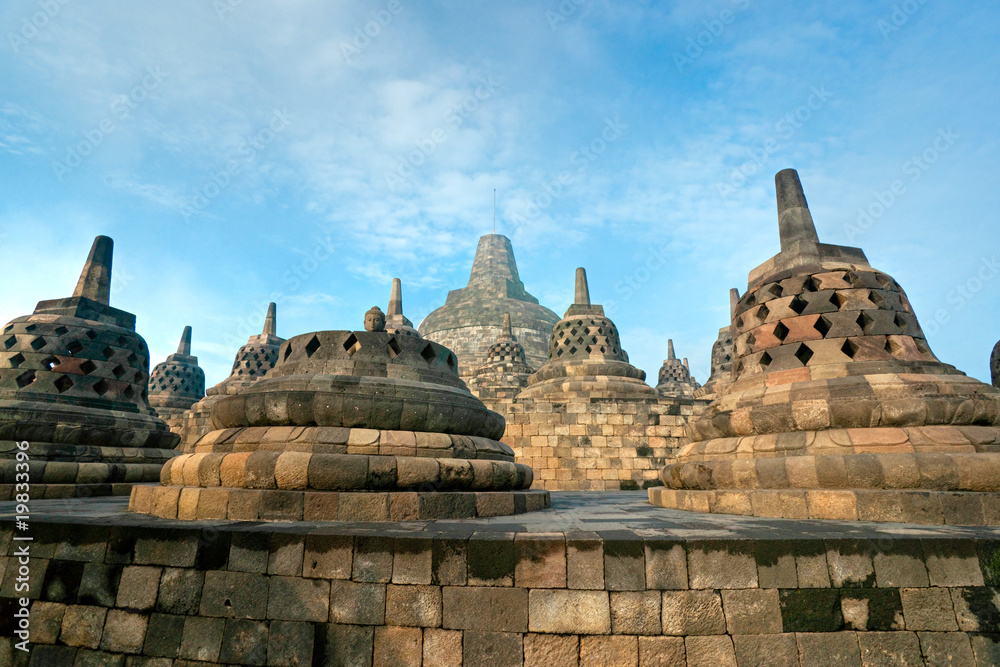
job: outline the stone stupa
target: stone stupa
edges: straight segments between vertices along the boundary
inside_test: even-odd
[[[691,375],[686,357],[682,362],[676,359],[672,340],[668,338],[668,354],[659,371],[656,389],[662,396],[682,398],[693,398],[700,386]]]
[[[732,378],[700,418],[687,425],[690,442],[660,476],[669,489],[651,489],[652,504],[690,510],[763,516],[979,525],[1000,523],[1000,391],[940,362],[932,353],[904,291],[889,275],[872,268],[861,249],[820,243],[796,171],[783,170],[776,177],[781,252],[749,273],[748,288],[735,309],[732,327],[735,354]]]
[[[401,280],[398,278],[393,278],[390,296],[386,318],[386,332],[410,336],[419,336],[417,329],[413,327],[412,322],[403,314],[403,310],[401,290]]]
[[[559,318],[553,311],[540,305],[537,298],[528,293],[520,279],[510,240],[503,235],[491,234],[480,238],[467,287],[448,292],[446,304],[431,312],[421,323],[418,329],[424,338],[437,342],[451,349],[458,356],[460,376],[467,382],[486,360],[490,348],[501,333],[502,320],[505,313],[510,314],[512,330],[524,348],[526,360],[530,367],[537,369],[548,360],[549,335]]]
[[[205,397],[195,403],[179,418],[180,426],[172,426],[181,436],[183,446],[192,444],[206,433],[212,430],[211,417],[211,409],[215,402],[223,396],[234,394],[251,385],[264,377],[277,361],[279,347],[285,340],[276,336],[276,305],[273,301],[268,307],[262,333],[258,335],[250,336],[247,342],[237,352],[230,375],[226,379],[207,390]]]
[[[527,386],[528,378],[533,371],[527,364],[523,348],[512,332],[509,313],[504,313],[501,335],[489,350],[486,362],[476,372],[469,384],[470,389],[492,410],[505,414],[507,407],[520,392]]]
[[[169,355],[166,360],[156,365],[150,375],[148,385],[149,403],[159,417],[165,421],[173,429],[180,426],[184,414],[192,405],[205,396],[205,372],[199,367],[197,357],[191,355],[192,327],[185,326],[176,353]]]
[[[489,410],[469,392],[457,374],[457,359],[449,349],[418,337],[386,332],[384,314],[375,306],[365,316],[365,331],[322,331],[295,336],[282,344],[276,365],[265,378],[233,394],[223,395],[212,407],[213,430],[191,446],[161,473],[161,486],[138,486],[130,499],[132,511],[179,519],[392,521],[505,515],[540,509],[550,504],[547,492],[527,491],[533,480],[530,467],[514,463],[511,449],[498,441],[504,430],[504,417]]]
[[[147,401],[149,351],[144,339],[135,332],[135,315],[110,306],[113,240],[99,235],[95,240],[72,297],[39,302],[31,315],[16,318],[5,326],[0,341],[0,466],[6,471],[0,483],[0,498],[10,500],[15,487],[15,442],[29,441],[32,499],[127,494],[133,483],[157,480],[163,463],[173,457],[178,439],[156,415]]]

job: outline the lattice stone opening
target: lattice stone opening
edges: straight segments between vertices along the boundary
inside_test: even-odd
[[[819,287],[818,283],[813,276],[809,276],[804,280],[802,288],[804,292],[813,292],[818,291]]]
[[[9,349],[14,346],[17,342],[16,336],[12,336],[5,340],[4,343],[6,349]]]
[[[124,337],[124,336],[120,336],[117,338],[117,342],[120,347],[126,347],[128,342],[127,338]]]
[[[55,380],[53,384],[60,393],[67,391],[72,388],[73,382],[67,375],[62,375]]]
[[[782,286],[778,283],[774,283],[768,288],[768,292],[775,297],[781,297],[783,292]]]
[[[130,353],[127,358],[126,358],[129,363],[134,365],[137,362],[138,358],[135,354],[136,353]]]
[[[808,364],[808,362],[814,354],[812,350],[804,343],[799,345],[798,349],[796,350],[795,355],[804,366]]]
[[[309,358],[322,346],[317,336],[314,335],[306,345],[305,350],[307,357]]]
[[[120,378],[125,372],[125,370],[121,365],[117,365],[112,371],[116,378]]]
[[[98,368],[92,360],[87,359],[80,365],[80,369],[84,375],[88,375]]]
[[[293,349],[292,350],[292,345],[289,343],[286,347],[284,355],[283,360],[286,361],[292,353]]]
[[[775,327],[773,332],[775,337],[780,341],[784,341],[790,332],[787,326],[783,322],[779,322]]]
[[[759,359],[759,363],[762,369],[765,369],[771,364],[772,360],[771,356],[766,352],[764,352]]]
[[[114,349],[109,346],[102,351],[102,354],[105,358],[110,359],[114,354]]]
[[[30,347],[35,350],[39,350],[45,346],[46,344],[44,337],[37,337],[30,342]]]
[[[879,291],[873,290],[869,292],[868,300],[880,308],[884,307],[885,302],[885,298]]]
[[[875,320],[865,311],[861,311],[856,321],[856,322],[866,335],[869,331],[870,327]]]
[[[796,314],[801,315],[804,311],[808,305],[808,302],[796,295],[789,304],[790,309],[793,310]]]
[[[109,391],[110,387],[109,383],[106,380],[102,379],[93,385],[93,389],[99,396],[103,396]]]
[[[32,384],[36,378],[36,374],[34,370],[29,370],[17,377],[15,381],[19,388],[23,388],[28,386]]]
[[[59,360],[55,357],[50,356],[42,360],[41,364],[44,369],[48,371],[52,371],[54,367],[59,364]]]
[[[37,329],[37,325],[35,324],[30,324],[25,327],[25,331],[30,333],[31,332],[35,331]]]
[[[855,355],[859,348],[859,346],[855,343],[849,339],[847,339],[841,348],[841,352],[850,358],[853,359]]]
[[[761,305],[757,311],[756,316],[757,320],[762,323],[765,322],[770,312],[769,308],[765,305]]]
[[[127,399],[131,400],[134,396],[135,393],[133,387],[129,384],[123,392],[123,394]]]
[[[71,341],[67,348],[71,355],[76,355],[83,351],[84,348],[83,344],[75,340]]]
[[[357,352],[360,348],[360,343],[354,333],[351,333],[343,343],[343,347],[347,353],[351,356]]]
[[[433,363],[437,356],[432,346],[429,342],[420,352],[422,358],[428,363]]]
[[[67,332],[68,334],[68,329],[64,326],[60,326],[54,330],[54,333],[58,336],[64,336]]]
[[[401,353],[401,347],[394,337],[390,337],[389,341],[387,343],[387,351],[391,359],[393,359]]]
[[[814,325],[814,329],[817,331],[825,338],[827,334],[831,329],[832,325],[828,318],[820,316]]]
[[[92,341],[96,339],[98,335],[98,333],[92,330],[88,329],[85,333],[86,336]]]
[[[18,353],[9,359],[12,368],[19,368],[22,363],[23,365],[25,358],[22,353]]]
[[[906,333],[908,326],[907,322],[898,312],[894,317],[894,322],[895,326],[899,329],[900,333]]]

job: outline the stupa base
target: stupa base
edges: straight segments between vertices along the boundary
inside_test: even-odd
[[[30,484],[30,500],[78,498],[109,496],[129,496],[133,487],[133,483],[106,482],[105,483],[67,484]],[[0,501],[13,501],[17,499],[18,491],[15,484],[0,484]]]
[[[969,526],[1000,526],[1000,492],[895,490],[861,489],[856,490],[806,489],[679,490],[656,487],[648,490],[650,504],[659,507],[697,512],[776,518],[803,519],[822,519]]]
[[[129,511],[170,519],[193,520],[273,521],[364,521],[371,522],[478,518],[520,514],[550,507],[550,492],[537,490],[493,491],[321,491],[144,485],[137,485],[131,490]]]

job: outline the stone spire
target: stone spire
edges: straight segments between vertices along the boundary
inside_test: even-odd
[[[672,339],[668,339],[668,353],[667,360],[675,360],[675,354]]]
[[[413,326],[411,321],[403,315],[403,309],[401,291],[401,280],[398,278],[393,278],[388,307],[386,315],[386,331],[406,335],[419,336],[419,334]]]
[[[738,288],[730,288],[730,307],[731,319],[735,314],[736,310],[739,300],[740,296]]]
[[[785,169],[775,175],[780,242],[782,251],[791,250],[797,242],[818,245],[819,240],[798,174],[795,169]]]
[[[110,295],[113,252],[113,240],[106,236],[97,236],[95,239],[73,295],[73,297],[81,297],[90,299],[104,305],[110,305]]]
[[[177,350],[177,354],[185,356],[190,356],[191,346],[192,330],[192,326],[185,326]]]
[[[585,268],[579,266],[576,270],[575,285],[575,295],[574,304],[587,306],[591,305],[589,290]]]
[[[469,286],[476,284],[486,285],[500,281],[509,281],[520,287],[523,292],[523,284],[520,280],[510,240],[505,235],[491,234],[480,238],[470,275]]]
[[[276,337],[276,303],[271,302],[268,308],[262,333],[263,336]]]
[[[504,313],[501,337],[509,338],[513,337],[511,326],[510,313]]]
[[[667,352],[667,357],[664,361],[658,373],[658,382],[656,388],[661,396],[672,397],[692,398],[700,386],[690,374],[686,357],[682,362],[676,358],[672,339],[668,339]]]

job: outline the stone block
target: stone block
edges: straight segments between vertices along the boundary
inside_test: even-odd
[[[437,586],[405,585],[404,586],[388,585],[386,592],[385,611],[385,624],[395,626],[409,626],[434,628],[440,626],[442,621],[442,601],[441,588]]]
[[[984,586],[984,579],[975,544],[968,540],[924,540],[922,544],[924,553],[924,560],[931,586],[951,587],[970,586]]]
[[[723,635],[721,636],[693,636],[685,637],[685,648],[688,667],[737,667],[736,657],[732,640],[729,636]]]
[[[4,656],[4,651],[0,648],[0,660],[6,665],[27,665],[27,667],[47,667],[51,665],[70,665],[97,664],[80,654],[89,653],[75,648],[64,646],[34,645],[30,650],[30,654],[24,654],[18,650],[14,657]],[[120,661],[124,663],[124,655]],[[20,659],[17,663],[13,662],[16,659]]]
[[[856,542],[844,540],[826,540],[825,544],[827,549],[826,556],[832,587],[841,588],[874,587],[875,582],[875,575],[870,546],[862,542]]]
[[[107,614],[101,644],[103,650],[115,653],[123,653],[136,654],[141,652],[148,624],[148,616],[116,609],[110,609]]]
[[[156,606],[156,610],[169,614],[192,615],[198,612],[204,581],[204,573],[199,571],[185,568],[164,568],[160,577]]]
[[[300,576],[302,572],[305,544],[305,538],[299,535],[293,535],[275,532],[271,534],[267,570],[269,575]]]
[[[392,579],[393,559],[393,546],[391,538],[367,536],[356,536],[354,542],[354,558],[352,579],[359,582],[388,583]]]
[[[374,637],[374,648],[373,663],[374,667],[420,667],[422,659],[422,631],[418,628],[383,626],[375,628]]]
[[[317,663],[326,667],[342,667],[371,666],[373,661],[374,628],[370,626],[346,625],[332,623],[325,626],[317,626],[316,635],[317,645],[315,655]]]
[[[424,630],[423,637],[423,667],[461,667],[463,658],[463,632],[457,631],[429,628]]]
[[[433,539],[432,550],[432,583],[436,585],[465,585],[468,581],[467,548],[467,539],[463,538],[437,537]]]
[[[757,564],[758,578],[758,585],[762,588],[795,588],[799,585],[794,553],[796,543],[791,541],[771,540],[757,540],[754,545],[755,549],[754,556]]]
[[[116,606],[120,608],[141,611],[152,609],[156,605],[161,569],[157,567],[139,566],[126,566],[122,571],[118,591]]]
[[[839,593],[836,589],[793,589],[779,591],[779,602],[781,611],[782,627],[784,632],[836,632],[842,629],[844,625]]]
[[[362,583],[345,580],[335,580],[330,582],[330,619],[332,623],[366,625],[383,625],[385,621],[386,597],[386,585],[375,583]]]
[[[142,653],[147,655],[172,659],[178,657],[186,618],[183,616],[155,613],[150,616]]]
[[[524,667],[577,667],[579,658],[579,638],[574,635],[530,634],[524,635]]]
[[[535,589],[528,593],[528,615],[530,631],[557,634],[605,634],[611,632],[611,614],[608,593],[604,591],[594,591],[549,589]]]
[[[392,577],[392,583],[397,584],[430,584],[432,576],[432,540],[428,538],[407,537],[407,538],[395,538]]]
[[[974,665],[976,662],[969,636],[963,632],[917,632],[922,653],[926,664],[945,667],[957,667],[965,665]]]
[[[600,534],[604,541],[604,574],[605,588],[610,591],[645,590],[645,556],[643,540],[632,533],[627,531],[614,531]]]
[[[525,632],[528,628],[528,591],[524,589],[493,587],[443,587],[443,626],[447,629],[506,632]]]
[[[841,608],[846,628],[861,631],[887,631],[904,629],[903,609],[898,589],[869,589],[841,589],[840,594]]]
[[[726,634],[726,622],[719,593],[712,591],[696,590],[698,591],[666,591],[662,593],[662,610],[661,621],[663,634],[677,636]]]
[[[139,537],[136,542],[134,556],[134,562],[138,565],[155,565],[175,567],[191,567],[195,565],[198,542],[198,535],[176,531],[161,530],[151,534]]]
[[[653,590],[682,590],[688,588],[687,556],[683,544],[672,541],[646,539],[644,546],[645,550],[646,584],[647,588]]]
[[[685,664],[686,659],[685,654],[684,639],[680,637],[653,637],[639,636],[638,641],[638,667],[672,667]]]
[[[726,618],[728,633],[732,635],[752,635],[775,634],[782,632],[782,625],[778,591],[774,589],[731,589],[721,591],[723,606]]]
[[[522,588],[566,588],[567,580],[566,545],[564,537],[560,534],[531,533],[517,536],[514,541],[515,561],[515,585]]]
[[[353,544],[353,536],[325,535],[318,535],[312,534],[307,536],[304,549],[303,577],[330,579],[350,579],[352,572]]]
[[[330,615],[330,583],[322,580],[314,580],[296,577],[272,576],[269,582],[269,596],[267,608],[267,618],[279,620],[298,621],[326,622]]]
[[[907,540],[894,540],[880,545],[880,550],[872,556],[878,588],[926,587],[930,584],[926,568],[921,556],[922,552],[918,542]]]
[[[468,631],[464,633],[463,652],[463,667],[496,667],[500,665],[515,667],[523,666],[523,644],[522,635],[517,633],[499,632]]]
[[[470,537],[467,544],[468,574],[468,582],[470,586],[513,586],[515,565],[513,533],[476,533]]]
[[[268,639],[268,627],[265,622],[240,619],[226,619],[221,645],[219,660],[223,663],[229,663],[262,667],[266,664]]]
[[[31,636],[31,642],[35,644],[55,644],[59,637],[66,605],[62,604],[37,600],[30,606],[29,617]]]
[[[977,635],[973,635],[971,638],[972,645],[976,660],[976,666],[981,667],[1000,665],[1000,638],[995,636]]]
[[[236,532],[232,536],[228,566],[227,570],[234,571],[260,573],[267,572],[270,536],[266,533],[252,532]]]
[[[314,626],[310,623],[290,621],[273,621],[269,628],[267,662],[269,666],[280,667],[298,667],[312,664],[314,647]]]
[[[799,659],[802,665],[814,665],[818,667],[862,667],[858,638],[858,634],[854,632],[824,632],[822,633],[799,633],[795,634],[798,647]]]
[[[64,644],[75,647],[97,648],[100,644],[107,612],[106,608],[93,606],[71,605],[66,607],[63,617],[62,627],[59,641]]]
[[[219,618],[210,618],[194,616],[185,620],[180,648],[177,656],[184,659],[208,662],[215,662],[219,660],[226,620]]]
[[[950,591],[945,588],[902,588],[900,593],[906,629],[912,631],[938,631],[945,632],[958,630],[955,612]]]
[[[567,587],[571,589],[581,589],[604,590],[604,558],[602,542],[595,534],[591,537],[568,534],[566,538],[567,570]]]
[[[916,633],[910,632],[868,632],[858,634],[858,640],[861,652],[862,663],[867,667],[919,667],[924,664],[918,639]]]
[[[78,601],[83,604],[92,604],[107,607],[115,607],[116,595],[123,566],[117,565],[107,565],[99,563],[87,563],[84,569],[79,589]]]
[[[757,566],[754,556],[754,544],[746,540],[729,540],[725,541],[703,541],[687,543],[687,563],[690,589],[754,588],[758,586]]]
[[[732,637],[737,663],[741,667],[798,667],[799,663],[798,650],[794,634],[736,635]]]
[[[637,637],[631,636],[585,636],[580,638],[580,667],[632,667],[638,663],[638,644]]]
[[[638,592],[627,591],[610,593],[610,602],[612,630],[613,634],[646,635],[659,635],[661,631],[661,593],[655,590]]]
[[[266,615],[268,594],[268,578],[262,575],[238,572],[210,571],[206,573],[199,614],[203,616],[254,619],[264,619]]]

